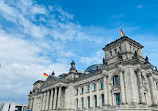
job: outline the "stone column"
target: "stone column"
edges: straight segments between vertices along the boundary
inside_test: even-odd
[[[44,110],[47,110],[47,92],[46,90],[45,97],[45,101]]]
[[[145,104],[145,97],[143,92],[143,88],[141,74],[140,69],[138,70],[137,71],[138,84],[139,98],[140,104]]]
[[[154,82],[152,76],[152,74],[147,75],[149,76],[149,85],[151,94],[151,98],[152,106],[157,106],[157,103],[156,92],[154,88]]]
[[[53,107],[53,97],[54,93],[53,89],[51,89],[51,93],[50,100],[49,109],[52,109]]]
[[[43,99],[42,106],[42,110],[45,110],[45,96],[46,92],[44,92],[43,95]]]
[[[42,111],[43,104],[43,100],[44,94],[42,93],[41,97],[40,106],[40,110]]]
[[[56,109],[57,102],[56,104],[57,100],[57,88],[55,88],[55,92],[53,100],[54,99],[53,103],[54,101],[53,105],[53,109]]]
[[[32,99],[30,99],[30,102],[29,109],[32,110]]]
[[[32,106],[31,104],[32,108],[31,110],[33,110],[34,106],[34,99],[32,99]]]
[[[126,104],[126,97],[125,88],[125,84],[123,72],[124,71],[120,70],[120,81],[121,89],[121,93],[122,101],[121,101],[123,105]]]
[[[135,76],[134,78],[135,74],[133,67],[129,66],[129,67],[125,69],[126,74],[125,72],[125,74],[126,78],[125,76],[126,80],[127,81],[128,81],[126,86],[128,87],[126,89],[128,90],[126,90],[128,95],[131,95],[129,96],[128,97],[128,104],[132,105],[137,104],[137,93],[135,89],[136,89],[135,86],[136,88],[135,83],[136,79]]]
[[[107,78],[108,77],[104,76],[104,89],[105,95],[104,93],[105,103],[106,107],[109,103],[108,102],[108,97],[107,93],[108,95],[107,82]]]
[[[48,90],[47,93],[46,106],[46,110],[48,110],[49,106],[49,101],[50,97],[49,99],[50,94],[50,90]]]
[[[61,107],[61,93],[62,87],[60,85],[58,95],[58,105],[57,103],[58,107],[56,108],[60,109]]]

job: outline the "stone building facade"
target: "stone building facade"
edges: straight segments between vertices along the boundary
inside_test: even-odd
[[[29,110],[36,111],[78,111],[82,110],[87,111],[129,111],[127,110],[134,111],[154,111],[158,110],[157,108],[158,102],[158,73],[157,68],[150,63],[147,57],[143,58],[142,50],[143,46],[137,42],[133,40],[128,37],[124,36],[105,46],[102,50],[106,53],[102,64],[97,64],[93,65],[86,69],[84,73],[81,73],[76,70],[74,60],[71,64],[71,68],[67,74],[62,74],[56,78],[53,73],[44,81],[39,80],[34,83],[33,89],[28,96],[29,96],[29,102],[28,106]]]

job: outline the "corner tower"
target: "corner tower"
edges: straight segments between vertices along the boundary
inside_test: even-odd
[[[111,43],[106,45],[103,49],[105,53],[105,62],[107,62],[107,64],[113,63],[114,62],[118,60],[118,58],[120,58],[124,60],[132,59],[133,56],[136,55],[139,57],[137,58],[143,59],[142,47],[143,48],[145,47],[143,46],[137,42],[133,40],[126,36],[124,36],[120,38]]]

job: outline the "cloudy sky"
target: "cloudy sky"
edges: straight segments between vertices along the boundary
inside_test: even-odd
[[[145,48],[143,49],[144,57],[148,54],[150,62],[157,67],[158,65],[158,6],[157,8],[158,0],[152,0],[149,1],[145,0],[118,0],[79,0],[0,0],[0,61],[1,65],[0,74],[0,102],[6,102],[27,103],[27,95],[32,88],[32,84],[39,79],[43,80],[47,79],[43,75],[44,72],[50,74],[53,70],[58,75],[69,70],[71,61],[74,60],[76,64],[76,69],[85,70],[90,65],[97,63],[101,63],[104,56],[102,49],[106,44],[121,37],[119,27],[121,26],[125,35],[141,43]]]

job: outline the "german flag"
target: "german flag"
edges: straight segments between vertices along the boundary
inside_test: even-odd
[[[48,74],[44,73],[44,76],[46,77],[50,76]]]
[[[125,36],[121,28],[120,27],[121,36],[124,37]]]

